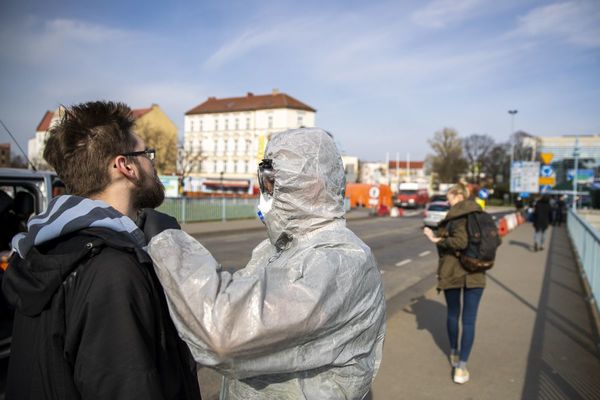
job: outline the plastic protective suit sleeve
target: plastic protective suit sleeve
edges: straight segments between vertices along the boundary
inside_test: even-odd
[[[378,338],[383,341],[382,327],[384,315],[383,294],[378,270],[369,252],[356,243],[357,238],[350,242],[333,244],[325,238],[337,235],[355,236],[344,228],[341,232],[323,228],[315,241],[323,243],[319,247],[293,248],[277,255],[266,240],[254,250],[253,258],[247,267],[233,274],[220,270],[217,262],[201,244],[182,231],[168,230],[151,240],[149,248],[158,275],[167,295],[171,313],[180,334],[199,363],[215,367],[225,373],[238,379],[264,374],[282,373],[313,369],[330,365],[344,365],[357,356],[367,355],[373,351]],[[353,293],[347,297],[341,293]]]

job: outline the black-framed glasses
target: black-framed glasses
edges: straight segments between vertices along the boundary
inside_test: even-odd
[[[152,161],[155,159],[156,151],[156,150],[152,148],[153,149],[148,149],[141,151],[120,154],[123,156],[129,157],[140,156],[144,156],[148,158],[148,159]]]

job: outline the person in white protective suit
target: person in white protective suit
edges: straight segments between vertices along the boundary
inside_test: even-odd
[[[201,244],[181,230],[167,229],[158,234],[149,242],[148,249],[167,297],[171,315],[182,339],[186,342],[197,362],[215,369],[224,375],[221,399],[363,399],[367,394],[381,361],[385,327],[385,299],[380,273],[369,247],[346,227],[343,204],[344,174],[341,158],[334,142],[327,132],[316,128],[302,128],[275,134],[268,144],[259,171],[261,191],[259,209],[269,237],[256,247],[247,266],[233,273],[221,270],[219,264]]]

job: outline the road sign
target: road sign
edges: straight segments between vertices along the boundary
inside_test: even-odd
[[[511,170],[511,174],[510,191],[514,193],[516,192],[520,192],[539,193],[539,182],[538,182],[540,170],[540,162],[520,161],[514,161]]]
[[[553,153],[541,153],[540,155],[542,160],[544,164],[550,164],[553,158]]]
[[[552,166],[548,165],[543,165],[540,169],[540,176],[543,177],[551,177],[555,176],[555,172]]]
[[[487,189],[485,188],[481,188],[478,193],[478,197],[481,199],[488,199],[489,195],[489,193]]]
[[[548,177],[540,176],[539,179],[539,184],[540,186],[544,185],[548,185],[555,186],[556,184],[556,179],[554,176]]]
[[[540,187],[540,191],[541,193],[545,193],[550,191],[552,190],[552,186],[550,185],[541,185]]]

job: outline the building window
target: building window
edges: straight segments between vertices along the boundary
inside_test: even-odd
[[[218,119],[215,119],[214,121],[215,131],[218,131],[219,129],[219,123]]]
[[[227,130],[228,130],[228,119],[225,119],[225,125],[224,129]]]
[[[215,138],[213,142],[214,144],[214,152],[215,154],[218,150],[218,142]]]
[[[250,128],[250,118],[246,118],[246,129],[249,130]]]
[[[299,115],[297,118],[297,121],[298,127],[302,127],[303,125],[303,116]]]
[[[218,162],[216,161],[214,161],[213,166],[213,172],[216,173],[217,173],[218,169]]]
[[[194,130],[194,122],[192,119],[190,122],[190,131],[193,132]]]
[[[273,116],[269,115],[268,118],[268,128],[273,128]]]
[[[245,173],[249,173],[250,172],[249,170],[250,166],[249,165],[249,161],[245,161]]]
[[[250,139],[246,139],[246,146],[245,150],[249,155],[251,152],[252,141]]]
[[[199,131],[203,131],[203,121],[201,120],[199,120]]]
[[[235,120],[235,130],[238,130],[239,128],[239,120],[237,117]]]

